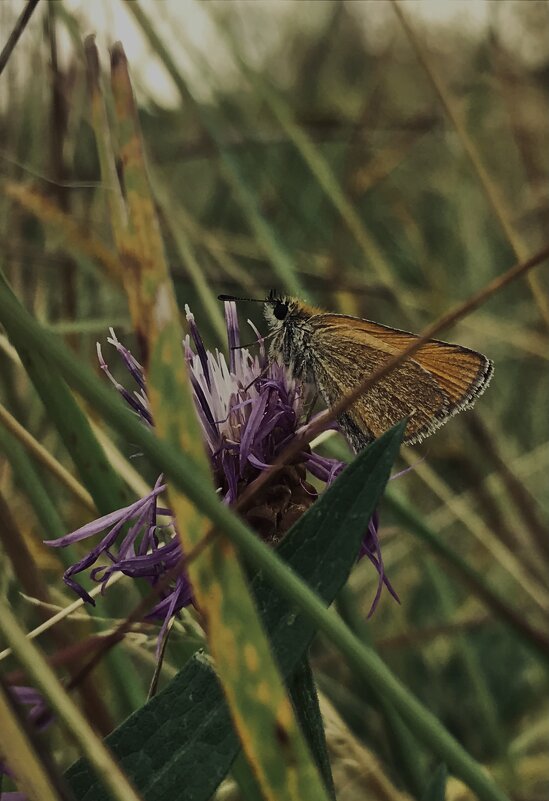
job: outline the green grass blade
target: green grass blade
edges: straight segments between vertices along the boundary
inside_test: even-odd
[[[167,266],[147,174],[136,108],[125,55],[118,44],[111,53],[111,79],[127,215],[125,220],[118,220],[114,235],[124,268],[124,281],[133,322],[142,350],[141,358],[147,381],[147,393],[158,439],[176,446],[192,459],[198,479],[211,498],[216,498],[182,352],[182,335],[173,287]],[[271,655],[232,543],[219,539],[189,567],[189,573],[197,601],[207,620],[210,646],[243,747],[267,799],[282,797],[301,799],[325,797],[321,780],[311,759]],[[191,552],[206,534],[206,522],[197,508],[172,484],[168,485],[168,495],[184,551]],[[98,138],[107,143],[107,135],[98,131]],[[92,87],[92,98],[98,93],[96,80]],[[95,127],[105,128],[104,120]]]
[[[294,145],[313,174],[361,249],[367,264],[385,286],[402,296],[402,286],[398,286],[395,275],[386,261],[374,238],[370,234],[352,203],[345,194],[329,163],[309,136],[296,122],[289,107],[264,80],[255,74],[248,66],[238,51],[235,41],[223,27],[216,13],[210,9],[210,16],[216,23],[220,34],[228,45],[242,73],[248,80],[257,96],[264,100],[274,114],[285,133]]]
[[[0,406],[0,426],[4,428],[24,447],[26,452],[31,456],[65,487],[78,502],[90,512],[94,513],[96,508],[91,496],[66,468],[50,454],[50,452],[35,439],[1,403]]]
[[[431,776],[428,784],[424,793],[421,797],[421,801],[445,801],[446,797],[447,769],[443,763],[437,767]]]
[[[153,185],[155,197],[159,204],[162,215],[167,224],[176,246],[181,261],[190,278],[200,300],[204,311],[210,320],[217,336],[218,344],[224,343],[226,336],[226,328],[221,304],[207,279],[198,261],[191,241],[180,221],[180,210],[176,202],[162,186],[159,182],[155,181]]]
[[[394,764],[398,766],[399,772],[410,792],[417,796],[424,786],[425,772],[425,753],[389,702],[378,690],[375,684],[361,680],[356,689],[361,698],[363,704],[374,702],[379,708],[384,719],[386,727]],[[370,648],[374,650],[370,628],[359,610],[352,591],[348,586],[343,588],[338,597],[337,608],[345,623],[358,638]]]
[[[65,527],[56,507],[50,497],[32,463],[21,444],[0,425],[0,452],[4,453],[6,458],[10,463],[15,477],[22,487],[35,513],[45,538],[55,538],[64,534]],[[65,555],[68,560],[74,556],[70,552]]]

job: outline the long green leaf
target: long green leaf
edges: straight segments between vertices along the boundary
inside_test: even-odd
[[[301,727],[320,772],[331,799],[335,800],[335,790],[326,740],[326,736],[322,719],[317,691],[312,671],[307,656],[301,659],[289,680],[289,692]]]
[[[435,769],[430,778],[430,780],[424,793],[422,796],[421,801],[445,801],[446,795],[447,769],[443,763]]]
[[[215,497],[214,489],[185,364],[181,356],[182,335],[173,285],[166,260],[154,203],[151,193],[139,123],[126,57],[121,44],[116,44],[111,51],[111,80],[126,215],[115,224],[115,240],[124,269],[123,274],[132,320],[142,351],[141,355],[147,382],[147,395],[159,440],[174,445],[191,457],[202,484]],[[274,800],[280,796],[297,801],[322,799],[325,795],[320,776],[312,760],[271,653],[247,587],[234,542],[219,538],[189,565],[189,575],[197,602],[206,620],[209,644],[245,752],[266,798]],[[167,491],[183,550],[189,553],[203,540],[208,524],[202,513],[169,477]],[[96,49],[88,41],[87,48],[92,100],[100,99]],[[105,156],[114,167],[114,155],[108,143],[104,116],[96,122],[97,139],[105,144]]]

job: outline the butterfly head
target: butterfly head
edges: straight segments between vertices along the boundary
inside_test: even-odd
[[[293,323],[298,324],[307,320],[318,311],[297,298],[280,294],[275,290],[271,290],[266,299],[246,298],[240,298],[228,295],[218,295],[219,299],[225,301],[236,301],[259,302],[263,303],[264,311],[264,315],[271,330],[277,330],[287,327]]]
[[[294,323],[298,324],[306,320],[310,317],[313,310],[300,300],[290,296],[280,295],[274,291],[271,291],[264,304],[264,315],[270,328],[273,329],[283,328],[290,324]]]
[[[288,319],[295,304],[295,300],[286,296],[282,296],[272,289],[264,302],[264,315],[271,329],[275,329],[283,326],[285,321]]]

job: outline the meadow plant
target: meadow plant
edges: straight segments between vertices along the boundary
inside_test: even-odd
[[[234,505],[242,493],[262,471],[266,470],[290,443],[307,418],[307,386],[289,374],[282,365],[268,361],[263,340],[253,325],[259,352],[254,357],[247,348],[240,345],[240,333],[235,304],[227,301],[225,308],[229,358],[217,350],[213,353],[206,349],[193,315],[186,306],[186,315],[190,333],[184,340],[184,354],[189,371],[194,400],[219,497],[228,505]],[[89,604],[95,601],[74,577],[90,568],[90,579],[106,587],[110,576],[119,571],[134,579],[146,579],[153,585],[182,561],[182,551],[173,515],[160,499],[166,487],[161,474],[150,492],[132,504],[97,519],[60,538],[47,541],[50,546],[63,547],[103,533],[102,539],[83,557],[64,572],[65,583]],[[272,545],[279,542],[292,525],[314,502],[318,494],[309,477],[329,486],[344,468],[344,462],[317,454],[307,447],[258,496],[244,516],[257,534]],[[113,377],[98,344],[98,355],[101,367],[144,425],[153,426],[142,366],[111,330],[109,340],[137,386],[132,393]],[[161,636],[174,615],[193,602],[192,588],[185,572],[181,572],[162,593],[147,617],[162,622]],[[379,517],[374,513],[364,534],[359,557],[366,556],[376,569],[379,579],[370,614],[376,607],[384,584],[396,596],[385,574],[378,536]]]

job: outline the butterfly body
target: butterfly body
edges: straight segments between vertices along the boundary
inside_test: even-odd
[[[487,386],[493,371],[493,363],[479,352],[437,340],[430,340],[413,355],[368,389],[339,419],[339,424],[354,450],[359,451],[386,430],[405,417],[409,418],[404,440],[408,444],[419,442],[438,428],[457,412],[471,407]],[[283,363],[296,377],[315,385],[328,407],[332,406],[344,395],[356,388],[364,379],[418,339],[414,334],[355,317],[325,312],[291,297],[271,297],[265,303],[264,312],[271,331],[270,357]]]

